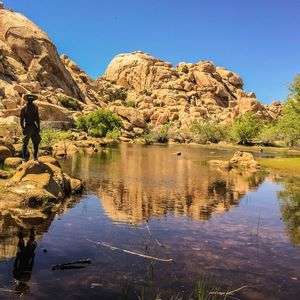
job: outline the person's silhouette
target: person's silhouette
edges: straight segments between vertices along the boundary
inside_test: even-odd
[[[18,235],[19,240],[18,245],[18,250],[14,264],[13,272],[13,276],[17,282],[16,291],[19,294],[25,294],[29,292],[29,287],[27,283],[30,281],[33,267],[34,263],[35,251],[37,244],[35,238],[34,227],[30,231],[30,237],[25,247],[23,230],[21,228]]]

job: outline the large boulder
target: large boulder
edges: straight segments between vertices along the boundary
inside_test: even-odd
[[[68,110],[60,106],[45,102],[41,101],[35,101],[35,104],[38,106],[39,110],[40,119],[43,121],[67,121],[68,119],[67,114]]]
[[[17,81],[32,80],[37,80],[43,86],[50,86],[56,88],[61,88],[69,95],[80,99],[82,95],[80,90],[69,72],[65,67],[58,54],[56,48],[46,33],[24,16],[18,13],[8,10],[1,9],[0,12],[0,49],[5,58],[1,61],[4,71],[4,75],[9,78],[13,78]],[[20,94],[24,93],[28,90],[20,85],[14,85],[16,92]]]
[[[14,195],[30,205],[33,205],[42,201],[55,201],[63,199],[73,193],[77,193],[81,191],[83,187],[81,181],[73,179],[62,171],[57,161],[51,157],[41,157],[39,161],[30,161],[19,166],[14,176],[10,180],[6,186],[5,189],[6,194]]]
[[[129,122],[134,126],[144,128],[146,125],[146,123],[142,113],[137,109],[130,107],[116,106],[112,106],[110,109],[112,112],[117,114],[128,121]]]
[[[104,74],[103,78],[107,80],[115,82],[120,85],[128,89],[133,89],[138,92],[141,92],[145,90],[158,88],[164,82],[170,81],[176,72],[172,67],[172,65],[143,52],[139,51],[127,54],[122,54],[118,55],[112,60]]]

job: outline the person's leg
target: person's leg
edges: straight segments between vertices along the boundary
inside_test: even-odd
[[[32,136],[32,140],[34,149],[34,153],[33,155],[35,160],[37,160],[38,156],[39,144],[41,140],[41,139],[40,135],[38,131],[36,131]]]
[[[25,162],[27,159],[27,149],[30,138],[30,134],[25,130],[25,132],[23,138],[22,154],[22,157]]]

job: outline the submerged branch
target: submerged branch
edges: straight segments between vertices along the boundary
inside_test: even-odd
[[[51,271],[58,270],[58,269],[62,270],[71,269],[77,269],[84,268],[86,267],[82,265],[91,264],[91,260],[89,259],[83,259],[85,260],[81,260],[65,263],[54,265],[52,266]]]
[[[114,251],[115,250],[117,250],[125,253],[134,255],[148,259],[153,260],[159,261],[162,262],[174,262],[174,260],[172,259],[165,259],[159,258],[152,256],[146,255],[139,253],[123,249],[113,246],[112,246],[107,243],[103,242],[99,242],[88,239],[86,240],[88,241],[95,244],[100,245]]]

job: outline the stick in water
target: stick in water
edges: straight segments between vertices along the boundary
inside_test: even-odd
[[[112,250],[117,250],[125,253],[134,255],[148,259],[164,262],[174,262],[174,260],[172,259],[164,259],[151,256],[142,254],[140,253],[135,252],[123,249],[113,246],[110,245],[104,242],[99,242],[87,239],[87,241],[88,241],[95,244],[103,246]]]

